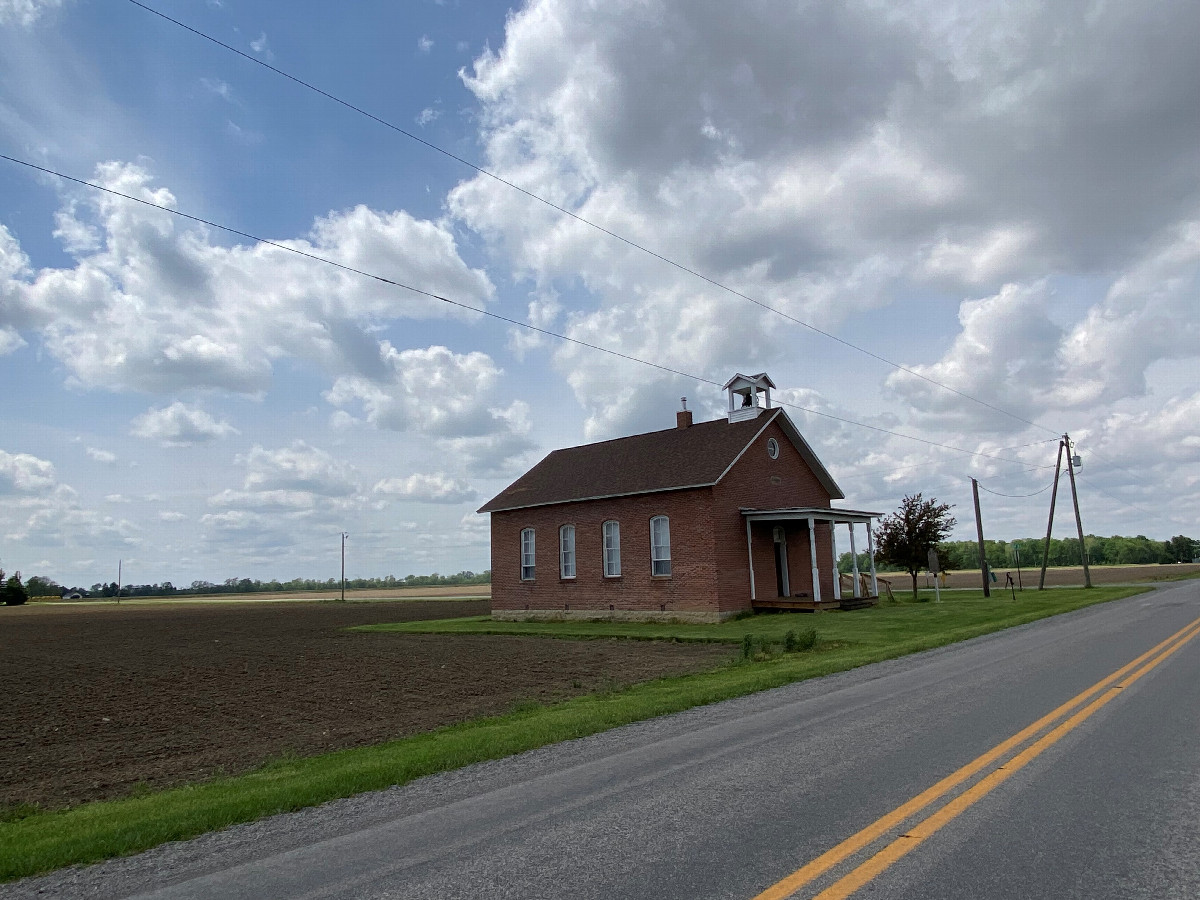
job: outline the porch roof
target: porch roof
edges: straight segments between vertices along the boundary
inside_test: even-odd
[[[812,519],[837,523],[865,523],[869,525],[873,519],[879,518],[884,514],[877,512],[844,509],[829,507],[793,507],[769,509],[741,508],[740,512],[747,521],[787,521]]]

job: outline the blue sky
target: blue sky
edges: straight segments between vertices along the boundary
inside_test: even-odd
[[[971,535],[970,477],[984,485],[986,530],[1005,539],[1042,532],[1048,494],[1019,499],[1049,485],[1055,434],[1069,429],[1085,459],[1079,482],[1086,530],[1096,533],[1200,534],[1200,372],[1196,298],[1200,260],[1200,113],[1194,105],[1200,14],[1190,3],[1065,2],[1049,8],[927,0],[896,9],[874,0],[808,5],[538,0],[527,3],[280,4],[192,0],[148,5],[714,280],[912,370],[899,371],[649,256],[123,0],[0,0],[0,152],[697,377],[680,377],[524,331],[0,160],[0,565],[78,585],[113,579],[118,558],[133,582],[336,575],[340,531],[350,532],[347,571],[358,576],[487,568],[487,522],[472,511],[552,448],[669,426],[682,394],[704,419],[720,414],[719,383],[737,371],[767,371],[854,507],[888,510],[916,490],[956,504],[962,538]],[[974,457],[813,414],[807,409],[983,454]]]

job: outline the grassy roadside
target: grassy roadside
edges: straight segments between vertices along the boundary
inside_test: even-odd
[[[788,630],[817,627],[820,639],[810,652],[771,654],[704,673],[643,683],[623,690],[573,699],[547,707],[526,705],[509,715],[477,720],[385,744],[278,762],[246,775],[215,780],[135,798],[93,803],[58,812],[35,812],[0,822],[0,881],[135,852],[243,822],[413,780],[423,776],[591,734],[628,723],[924,650],[1145,590],[1134,586],[1026,592],[1016,602],[996,596],[987,601],[962,591],[940,603],[902,603],[849,614],[759,616],[715,626],[620,625],[643,630],[637,634],[604,632],[580,625],[615,627],[604,623],[522,623],[523,631],[506,630],[498,633],[540,634],[591,638],[632,637],[684,640],[715,639],[736,644],[750,634],[758,645],[780,643]],[[488,634],[487,622],[454,620]],[[426,623],[424,630],[452,631],[446,623]]]

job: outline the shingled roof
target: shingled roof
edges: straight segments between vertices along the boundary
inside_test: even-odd
[[[782,409],[776,409],[756,418],[733,423],[723,419],[696,424],[686,428],[674,428],[554,451],[477,511],[485,513],[561,503],[715,485],[745,449],[772,422],[776,420],[834,500],[845,496]]]

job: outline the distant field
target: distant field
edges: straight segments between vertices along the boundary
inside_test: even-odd
[[[261,592],[240,594],[180,595],[173,597],[122,597],[121,604],[191,603],[308,601],[312,602],[340,600],[340,590],[329,591]],[[489,584],[479,585],[412,587],[382,589],[346,590],[346,602],[437,599],[441,600],[459,598],[490,599],[491,589]],[[83,606],[103,603],[116,605],[116,598],[90,597],[80,601],[61,601],[57,598],[36,598],[30,602],[79,605]]]
[[[1200,574],[1200,564],[1183,564],[1110,566],[1090,566],[1092,584],[1119,584],[1158,581],[1171,577]],[[1026,565],[1024,561],[1019,574],[1016,567],[993,568],[998,580],[996,586],[1004,586],[1006,573],[1011,572],[1015,581],[1020,580],[1026,588],[1037,588],[1040,572],[1040,564]],[[1082,586],[1084,581],[1082,566],[1068,567],[1051,567],[1047,569],[1046,586]],[[948,573],[945,586],[951,588],[975,588],[981,585],[981,570],[964,570]],[[879,577],[891,582],[893,591],[910,588],[911,581],[907,573],[879,573]],[[923,574],[918,577],[918,587],[933,587],[933,577]]]

